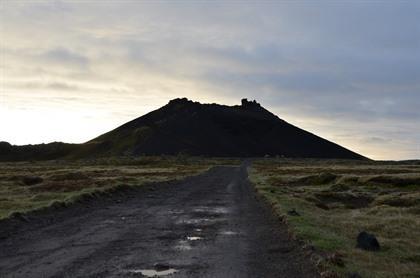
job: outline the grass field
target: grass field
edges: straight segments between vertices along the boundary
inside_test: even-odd
[[[420,163],[415,161],[398,163],[384,162],[363,162],[307,160],[266,159],[255,161],[250,171],[250,177],[259,192],[269,201],[280,218],[288,224],[292,236],[303,241],[313,258],[325,277],[347,277],[351,274],[357,273],[363,277],[420,277]],[[356,248],[356,237],[361,230],[373,233],[377,237],[381,247],[379,252],[366,251]]]
[[[7,217],[16,212],[25,212],[52,205],[55,201],[70,203],[82,195],[105,190],[123,185],[138,186],[148,182],[154,182],[178,179],[198,174],[215,165],[238,163],[238,161],[230,160],[177,157],[147,157],[143,158],[113,158],[84,161],[60,161],[0,163],[0,219]]]

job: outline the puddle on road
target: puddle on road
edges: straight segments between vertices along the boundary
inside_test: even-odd
[[[222,231],[218,233],[221,235],[232,236],[240,234],[238,232],[230,231]]]
[[[187,240],[192,241],[200,240],[203,238],[199,236],[187,236]]]
[[[194,212],[203,213],[210,213],[221,214],[225,214],[229,213],[229,209],[225,207],[217,207],[205,206],[201,206],[199,207],[198,207],[193,210]]]
[[[172,268],[168,268],[170,269],[160,271],[152,269],[139,269],[131,270],[128,272],[133,273],[139,273],[144,276],[147,277],[154,277],[165,276],[173,274],[177,272],[178,270]]]
[[[174,268],[171,268],[169,265],[157,263],[158,264],[155,264],[153,269],[133,269],[128,271],[128,272],[133,273],[138,273],[146,277],[154,277],[165,276],[173,274],[177,272],[178,270]]]
[[[196,225],[202,225],[206,226],[215,224],[217,222],[222,222],[227,219],[221,216],[229,213],[229,208],[224,207],[220,206],[216,207],[208,206],[198,206],[193,208],[189,215],[185,215],[178,218],[175,223],[177,224]]]

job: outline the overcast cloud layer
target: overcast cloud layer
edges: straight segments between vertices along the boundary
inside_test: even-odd
[[[420,158],[420,4],[416,1],[382,1],[369,2],[330,1],[266,2],[258,4],[247,2],[179,2],[97,1],[86,2],[54,1],[13,1],[1,0],[0,5],[0,65],[1,69],[0,120],[0,139],[16,144],[37,143],[55,141],[84,142],[129,120],[164,105],[172,98],[185,96],[194,100],[238,105],[242,97],[256,99],[265,107],[291,123],[375,159],[399,159]]]

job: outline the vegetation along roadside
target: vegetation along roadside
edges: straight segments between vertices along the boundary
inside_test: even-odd
[[[166,181],[184,178],[188,176],[199,174],[216,165],[236,164],[240,162],[230,159],[225,159],[189,157],[161,156],[163,157],[117,158],[108,158],[85,160],[66,161],[6,162],[0,163],[0,219],[53,205],[58,202],[71,203],[83,196],[109,190],[121,186],[140,186],[146,183]]]
[[[312,256],[324,277],[419,277],[420,269],[420,163],[415,161],[399,162],[385,162],[322,160],[265,159],[255,161],[249,171],[249,175],[258,192],[268,200],[275,212],[289,227],[291,236],[304,242],[304,246]],[[363,231],[374,235],[379,243],[380,249],[375,252],[357,248],[357,236]]]

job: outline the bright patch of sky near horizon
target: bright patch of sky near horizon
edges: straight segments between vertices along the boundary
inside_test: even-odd
[[[300,127],[374,159],[403,159],[420,158],[420,3],[415,1],[315,1],[241,2],[233,1],[205,2],[77,1],[20,1],[0,0],[0,140],[18,144],[38,143],[55,141],[84,142],[163,105],[173,98],[182,97],[208,103],[239,104],[241,97],[255,99],[268,109],[287,121]]]

